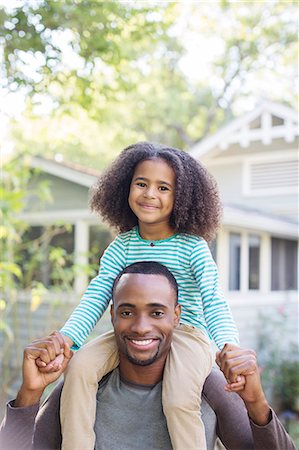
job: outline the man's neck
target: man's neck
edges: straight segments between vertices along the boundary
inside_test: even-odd
[[[165,359],[160,358],[152,364],[145,366],[134,364],[129,361],[124,357],[120,354],[120,360],[119,367],[120,377],[127,381],[131,383],[143,385],[154,385],[161,381],[163,374],[165,362]]]

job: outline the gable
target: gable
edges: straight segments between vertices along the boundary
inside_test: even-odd
[[[222,128],[215,134],[203,140],[198,144],[191,148],[189,152],[193,157],[205,160],[211,160],[230,155],[241,155],[272,150],[296,149],[296,139],[298,135],[298,117],[296,111],[283,105],[272,102],[264,101],[255,110],[241,117],[236,119]]]

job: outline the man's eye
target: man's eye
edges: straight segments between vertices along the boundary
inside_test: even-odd
[[[154,311],[153,314],[153,316],[157,317],[161,317],[165,314],[164,313],[163,311]]]
[[[130,311],[122,311],[121,314],[122,317],[128,317],[132,315],[132,312]]]

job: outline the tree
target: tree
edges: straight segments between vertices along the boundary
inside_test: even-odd
[[[207,2],[100,2],[85,0],[47,1],[31,2],[23,0],[19,7],[2,12],[2,43],[4,50],[2,69],[7,88],[11,90],[25,89],[28,94],[27,121],[17,127],[16,140],[20,148],[30,147],[48,157],[60,152],[68,159],[102,168],[125,146],[135,141],[144,139],[165,141],[177,147],[187,148],[215,130],[238,112],[251,109],[256,99],[265,96],[294,105],[294,79],[297,73],[297,6],[295,2],[250,1],[238,3],[220,0],[211,4]]]
[[[68,304],[63,304],[61,293],[65,294],[72,290],[72,283],[77,269],[73,263],[73,255],[66,252],[64,248],[51,245],[52,239],[66,231],[67,225],[53,225],[46,227],[40,235],[33,237],[29,232],[29,225],[20,218],[20,214],[30,201],[40,205],[46,205],[51,199],[48,182],[40,180],[38,172],[31,170],[28,157],[22,156],[11,160],[2,166],[0,193],[1,214],[0,239],[0,357],[1,364],[0,403],[4,405],[13,385],[20,375],[23,342],[37,336],[41,331],[35,329],[42,327],[42,330],[51,329],[57,319],[55,309],[60,311],[60,321],[67,314],[72,306]],[[53,288],[59,291],[56,298],[52,297],[48,305],[49,316],[42,315],[43,323],[33,322],[32,318],[42,304],[44,299],[49,292],[48,287],[39,276],[41,269],[46,264],[50,265],[50,276]],[[90,274],[94,270],[94,265],[84,269]],[[24,301],[25,297],[29,302]]]

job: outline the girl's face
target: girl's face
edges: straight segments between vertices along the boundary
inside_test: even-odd
[[[132,178],[128,201],[130,207],[138,219],[139,225],[161,224],[165,223],[165,226],[169,227],[169,221],[174,205],[174,199],[176,178],[174,170],[162,159],[145,160],[139,163],[136,167]]]

